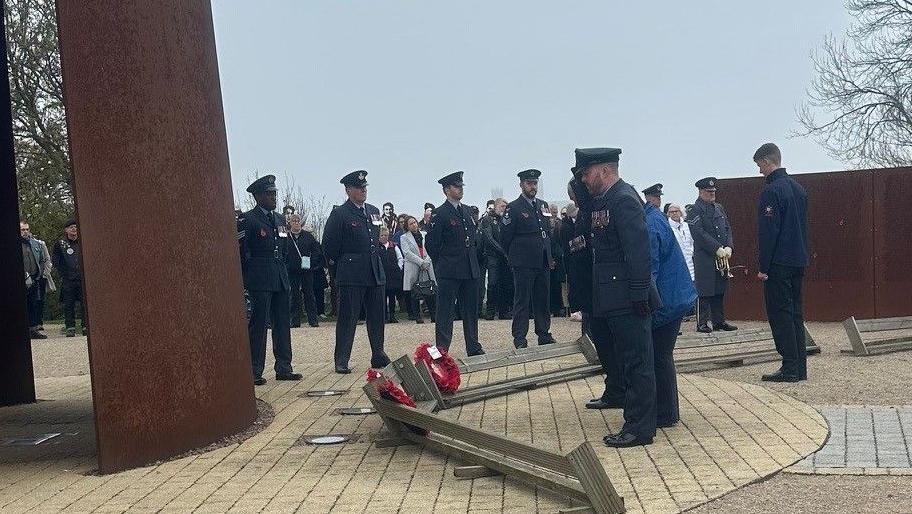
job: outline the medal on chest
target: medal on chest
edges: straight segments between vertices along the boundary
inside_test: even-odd
[[[592,226],[597,229],[604,228],[608,225],[610,220],[609,212],[606,208],[605,210],[595,211],[591,213]]]

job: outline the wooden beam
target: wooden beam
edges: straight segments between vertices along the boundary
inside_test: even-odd
[[[470,465],[466,466],[455,466],[454,471],[454,476],[458,478],[472,479],[500,475],[500,473],[484,466],[476,465]]]
[[[865,356],[870,354],[861,336],[858,326],[854,317],[850,317],[843,321],[843,325],[855,355],[861,356]]]
[[[513,365],[574,355],[581,352],[578,341],[562,343],[518,349],[502,352],[491,353],[479,356],[467,357],[459,360],[461,373],[469,373]]]
[[[444,409],[483,399],[504,395],[519,390],[582,378],[602,373],[602,366],[585,364],[580,366],[539,373],[492,383],[467,388],[456,393],[451,396],[444,396]]]
[[[594,511],[598,514],[617,514],[626,512],[622,498],[618,495],[611,481],[589,442],[584,442],[571,452],[567,456],[573,467],[582,487],[586,493]]]
[[[380,415],[394,419],[399,422],[426,430],[438,435],[458,440],[489,451],[519,459],[552,472],[567,475],[573,475],[573,469],[565,457],[554,452],[505,437],[489,433],[454,421],[446,420],[435,415],[419,411],[375,396],[371,401]],[[410,431],[402,431],[397,435],[407,438]]]
[[[392,366],[396,373],[405,391],[417,402],[432,402],[436,403],[436,399],[426,383],[419,373],[414,363],[408,355],[405,355],[393,361]]]

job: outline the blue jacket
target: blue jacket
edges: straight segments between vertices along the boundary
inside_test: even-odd
[[[806,267],[809,262],[809,249],[807,231],[807,194],[804,188],[788,175],[784,168],[779,168],[766,177],[767,184],[761,194],[758,207],[759,269],[761,273],[768,274],[771,264],[775,264],[798,267]]]
[[[656,286],[663,305],[652,314],[652,327],[657,328],[683,317],[690,311],[697,297],[697,292],[691,277],[682,251],[679,246],[665,215],[649,202],[645,205],[646,222],[649,236],[650,246],[652,279]]]

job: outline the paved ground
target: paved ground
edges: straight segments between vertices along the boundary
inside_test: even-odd
[[[793,466],[788,471],[798,473],[813,474],[912,475],[912,462],[909,457],[912,446],[912,406],[891,407],[875,406],[824,406],[817,408],[827,420],[830,430],[830,437],[822,449]]]
[[[72,400],[68,408],[56,407],[64,402],[45,402],[44,429],[69,433],[41,447],[48,457],[31,467],[0,465],[0,507],[11,501],[21,509],[40,502],[52,509],[81,496],[68,510],[89,511],[97,504],[115,511],[168,505],[175,510],[188,510],[204,493],[206,509],[218,511],[234,505],[237,510],[283,510],[306,498],[313,509],[364,510],[363,497],[399,491],[370,505],[374,512],[434,507],[444,512],[483,508],[554,511],[563,503],[559,497],[495,477],[466,482],[452,479],[452,465],[438,456],[406,448],[379,451],[367,445],[380,425],[375,416],[361,417],[325,416],[337,406],[359,405],[364,401],[350,394],[336,399],[300,399],[297,394],[305,388],[338,386],[338,377],[325,371],[331,354],[332,324],[320,328],[295,330],[294,341],[297,369],[317,370],[314,383],[294,387],[271,382],[257,393],[277,409],[276,421],[261,434],[243,443],[207,454],[109,477],[82,476],[92,465],[91,439],[78,426],[91,430],[87,377],[69,376],[87,372],[83,337],[35,342],[35,359],[41,397],[50,398],[55,390]],[[739,486],[802,458],[815,433],[796,430],[794,419],[815,419],[816,430],[822,430],[821,418],[799,403],[759,387],[708,380],[692,375],[682,381],[684,424],[666,432],[648,450],[598,450],[612,477],[634,476],[629,482],[615,478],[618,489],[632,507],[658,511],[676,511]],[[698,511],[731,512],[774,512],[788,508],[840,512],[898,512],[912,501],[912,485],[895,477],[824,477],[779,474],[708,503]],[[860,359],[837,355],[847,344],[835,324],[811,324],[811,329],[825,353],[811,359],[811,381],[800,385],[774,384],[770,388],[815,404],[836,403],[907,404],[912,376],[908,353]],[[528,411],[516,410],[523,400],[514,396],[443,413],[494,430],[502,425],[510,436],[532,438],[565,450],[585,439],[598,441],[604,432],[621,422],[617,413],[599,414],[576,408],[599,387],[597,378],[523,393],[532,399],[541,394],[548,398],[550,413],[527,398]],[[364,435],[359,442],[330,450],[293,446],[292,434],[349,430]],[[389,326],[388,345],[398,355],[433,335],[433,325],[408,324]],[[705,376],[759,384],[759,373],[775,366],[767,364],[701,373]],[[505,349],[509,340],[508,322],[481,322],[481,332],[488,349]],[[553,329],[559,341],[577,336],[580,324],[559,319]],[[353,364],[364,367],[368,358],[363,328],[359,329]],[[5,437],[10,419],[33,419],[30,413],[13,409],[0,411]],[[777,408],[768,411],[770,399],[799,410],[775,422]],[[717,466],[701,467],[699,458],[707,458]],[[743,435],[767,434],[751,443]],[[788,443],[771,444],[772,433]],[[11,460],[7,448],[0,453],[0,460]],[[51,425],[69,415],[67,424]],[[756,461],[754,451],[767,453]],[[752,396],[760,402],[744,404]]]

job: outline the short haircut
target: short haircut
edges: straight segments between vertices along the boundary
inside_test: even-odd
[[[383,234],[389,235],[390,233],[389,229],[385,226],[381,226],[379,233],[381,235],[385,235]]]
[[[29,223],[27,219],[23,218],[22,218],[19,220],[20,224],[24,224],[28,225]]]
[[[665,203],[663,207],[663,212],[666,216],[668,213],[668,211],[671,205],[671,203]]]
[[[391,210],[394,209],[394,205],[390,202],[385,202],[385,203],[381,206],[385,208],[385,207],[389,206]]]
[[[296,219],[300,222],[302,221],[302,216],[296,213],[292,213],[289,217],[289,220],[292,221]]]
[[[775,164],[781,164],[781,153],[778,147],[773,143],[765,143],[757,149],[753,156],[753,161],[758,161],[765,158]]]
[[[505,199],[501,197],[494,200],[495,207],[496,205],[501,203],[505,204],[509,203]]]

